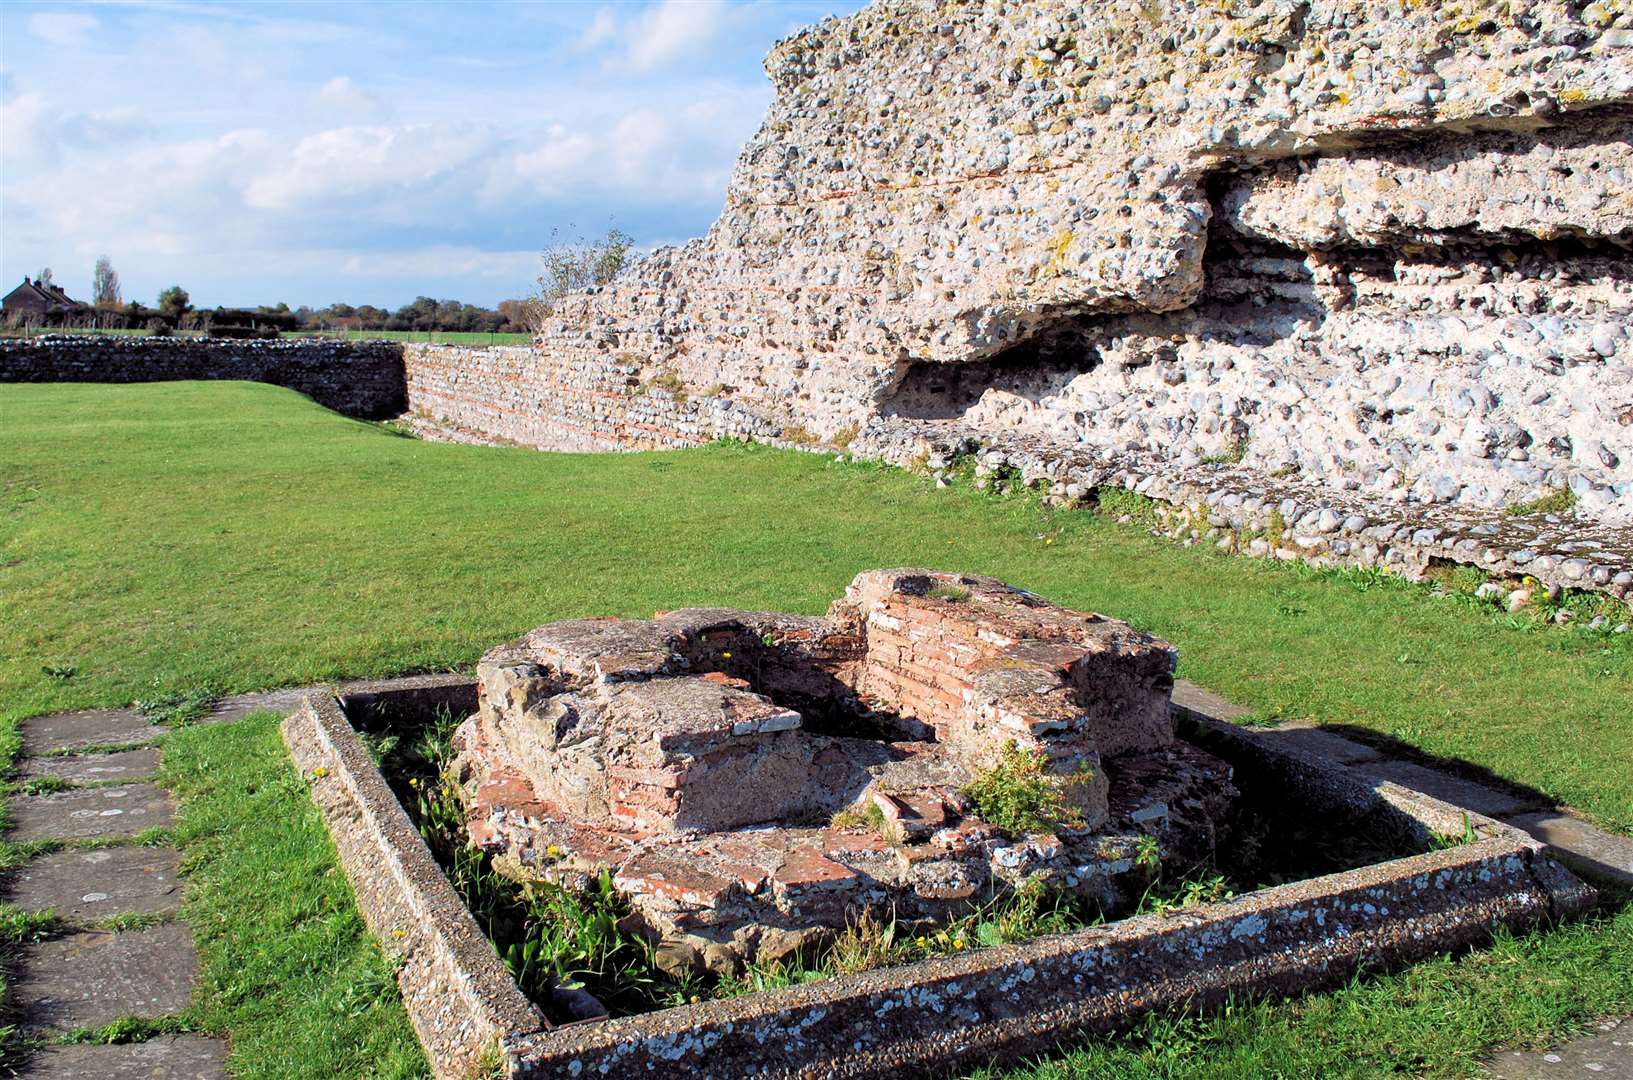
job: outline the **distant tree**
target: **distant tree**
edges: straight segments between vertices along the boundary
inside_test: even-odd
[[[615,227],[610,227],[604,236],[593,242],[581,238],[562,240],[558,231],[552,233],[552,242],[541,255],[543,271],[537,280],[537,290],[532,298],[532,322],[535,330],[542,329],[543,322],[565,296],[610,283],[624,266],[632,245],[632,237]]]
[[[93,275],[92,302],[98,308],[114,308],[120,306],[122,302],[120,280],[107,255],[101,255],[96,261]]]
[[[190,296],[187,291],[178,285],[174,285],[159,294],[157,303],[160,312],[174,319],[178,319],[191,309]]]

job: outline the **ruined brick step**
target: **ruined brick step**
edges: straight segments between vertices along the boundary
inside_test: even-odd
[[[125,1016],[152,1019],[182,1013],[190,1007],[200,966],[190,927],[179,923],[120,933],[84,932],[24,947],[18,952],[23,974],[15,984],[14,1001],[22,1012],[24,1027],[34,1030],[66,1031],[84,1027],[98,1027]]]
[[[160,1037],[143,1042],[111,1045],[85,1044],[46,1047],[36,1051],[22,1066],[17,1080],[227,1080],[228,1040],[202,1035],[188,1034]]]

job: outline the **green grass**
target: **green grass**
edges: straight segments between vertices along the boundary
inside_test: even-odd
[[[1570,628],[1541,628],[1454,594],[1441,599],[1364,574],[1331,574],[1180,548],[1093,513],[1045,511],[1027,496],[997,497],[818,455],[723,446],[681,453],[583,457],[419,442],[338,417],[287,391],[251,383],[174,383],[143,386],[0,386],[0,756],[16,751],[15,719],[45,711],[464,665],[492,645],[552,618],[718,604],[820,613],[861,568],[907,564],[996,575],[1068,605],[1118,615],[1179,645],[1184,674],[1252,708],[1260,719],[1301,717],[1359,726],[1537,788],[1621,831],[1633,830],[1633,770],[1608,766],[1633,759],[1633,640]],[[408,1075],[420,1068],[382,956],[369,946],[326,837],[266,717],[233,726],[176,729],[165,738],[165,779],[182,795],[191,890],[187,915],[200,937],[207,973],[196,1021],[207,1030],[230,1029],[242,1075]],[[1463,1072],[1480,1048],[1564,1032],[1598,1013],[1633,1009],[1633,909],[1615,906],[1604,917],[1297,1003],[1237,1008],[1222,1017],[1168,1025],[1049,1064],[1040,1075],[1370,1075],[1385,1071]]]
[[[199,1030],[232,1032],[232,1071],[237,1080],[345,1077],[391,1078],[424,1076],[424,1062],[396,990],[393,968],[364,927],[324,826],[281,742],[277,716],[263,712],[228,726],[184,728],[167,738],[160,781],[182,800],[177,836],[186,849],[187,901],[181,915],[194,927],[202,953],[202,991],[190,1019]]]
[[[1540,514],[1560,514],[1569,511],[1577,502],[1577,495],[1570,488],[1560,488],[1533,500],[1514,503],[1507,506],[1505,512],[1513,516],[1530,516]]]
[[[531,333],[493,332],[403,331],[383,330],[349,330],[345,331],[286,331],[279,333],[282,338],[311,338],[318,337],[348,340],[378,340],[451,344],[490,345],[529,344],[533,338]]]

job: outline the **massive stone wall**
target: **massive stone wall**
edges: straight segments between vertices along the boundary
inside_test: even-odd
[[[855,424],[877,452],[972,435],[990,445],[1015,434],[1110,455],[1137,472],[1174,473],[1212,456],[1391,503],[1492,508],[1568,486],[1588,519],[1633,524],[1632,186],[1629,182],[1633,15],[1624,4],[1287,2],[925,3],[898,0],[816,26],[779,44],[767,60],[777,99],[740,158],[722,215],[706,237],[655,253],[606,288],[566,306],[546,334],[540,366],[631,371],[636,382],[680,380],[692,395],[712,386],[773,424],[829,435]]]
[[[340,413],[375,420],[397,415],[407,407],[402,346],[386,342],[285,341],[55,335],[32,339],[0,339],[0,382],[78,382],[123,383],[182,380],[235,379],[264,382],[291,388]]]

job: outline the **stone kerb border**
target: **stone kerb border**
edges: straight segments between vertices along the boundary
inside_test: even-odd
[[[283,736],[331,833],[368,928],[400,962],[396,975],[410,1018],[438,1078],[476,1075],[490,1064],[502,1041],[515,1034],[539,1031],[544,1018],[520,992],[381,775],[332,693],[310,692],[282,726]],[[367,691],[377,702],[387,696],[384,690]],[[408,688],[399,697],[416,693]]]
[[[1511,827],[1393,784],[1370,781],[1296,749],[1263,744],[1251,732],[1179,710],[1181,727],[1192,739],[1228,748],[1245,768],[1290,786],[1319,812],[1379,814],[1387,824],[1421,835],[1475,829],[1475,842],[1260,891],[1174,915],[1131,918],[1100,928],[629,1018],[551,1027],[520,994],[407,818],[332,695],[310,695],[283,730],[332,832],[367,923],[386,946],[404,956],[399,979],[406,1005],[438,1077],[470,1077],[497,1047],[509,1076],[870,1077],[924,1075],[1049,1051],[1070,1036],[1114,1030],[1154,1009],[1215,1007],[1230,996],[1290,993],[1334,985],[1361,967],[1384,969],[1487,940],[1499,927],[1519,930],[1586,912],[1595,892],[1547,858],[1543,845]]]

